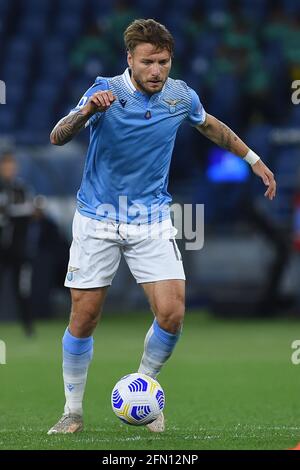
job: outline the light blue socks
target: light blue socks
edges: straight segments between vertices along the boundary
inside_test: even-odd
[[[154,378],[157,376],[164,364],[171,355],[176,344],[180,336],[181,330],[176,334],[172,334],[162,329],[159,325],[156,319],[155,319],[146,336],[144,344],[144,351],[138,371],[139,372],[146,374]]]
[[[88,370],[93,354],[93,340],[92,336],[85,338],[77,338],[71,335],[67,327],[63,339],[63,376],[66,402],[65,403],[64,413],[82,415],[82,405]],[[154,378],[157,376],[164,364],[171,355],[176,344],[180,336],[181,331],[177,334],[172,334],[162,329],[155,319],[146,336],[144,344],[144,351],[139,370],[139,372],[146,374]]]
[[[65,394],[66,401],[64,411],[65,414],[73,413],[72,414],[82,415],[82,404],[88,369],[93,353],[93,340],[92,336],[85,338],[77,338],[71,335],[71,334],[67,328],[63,337],[63,374]]]

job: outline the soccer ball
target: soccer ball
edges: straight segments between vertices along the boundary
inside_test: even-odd
[[[125,376],[119,380],[113,389],[111,399],[112,408],[115,414],[125,423],[138,426],[148,424],[154,421],[159,415],[163,409],[165,404],[165,397],[163,389],[157,381],[147,375],[140,373],[134,373]]]

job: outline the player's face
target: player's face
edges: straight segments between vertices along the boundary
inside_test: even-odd
[[[161,91],[168,77],[171,67],[171,57],[170,53],[167,49],[157,50],[152,44],[144,43],[136,46],[132,53],[128,52],[128,64],[131,70],[133,83],[138,90],[145,93],[150,94],[156,93]]]

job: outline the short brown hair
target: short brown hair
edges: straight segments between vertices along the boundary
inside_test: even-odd
[[[173,57],[174,45],[174,41],[173,37],[166,27],[152,19],[136,19],[128,26],[124,33],[124,39],[125,45],[127,50],[132,53],[137,45],[141,43],[149,43],[156,47],[158,50],[167,49]]]

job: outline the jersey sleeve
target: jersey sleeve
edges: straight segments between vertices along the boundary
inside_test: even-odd
[[[107,80],[101,77],[97,77],[94,84],[86,91],[79,101],[75,108],[72,108],[69,113],[69,115],[74,113],[80,110],[87,102],[90,97],[91,96],[98,91],[104,91],[109,89],[109,86]],[[95,124],[99,119],[101,117],[101,113],[95,113],[87,122],[85,125],[86,128],[89,125]]]
[[[206,115],[206,113],[197,93],[192,89],[193,88],[188,87],[192,99],[192,103],[190,111],[188,116],[187,117],[187,121],[188,121],[190,125],[195,126],[201,124],[205,121]]]

